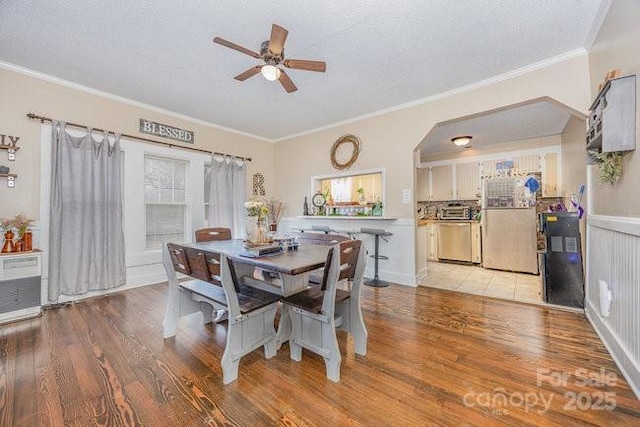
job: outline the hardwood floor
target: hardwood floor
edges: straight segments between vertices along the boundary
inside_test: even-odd
[[[0,426],[119,425],[180,426],[221,425],[367,425],[639,425],[640,404],[583,315],[431,288],[388,287],[363,289],[364,314],[369,333],[367,357],[354,356],[352,342],[341,332],[339,341],[343,356],[340,383],[327,380],[322,358],[304,351],[301,363],[290,360],[286,343],[274,358],[265,360],[262,348],[241,359],[238,381],[223,387],[220,361],[224,349],[226,324],[202,327],[197,316],[181,320],[175,339],[162,340],[162,324],[167,286],[161,284],[127,291],[45,312],[42,317],[0,327]],[[583,385],[589,377],[592,385]]]

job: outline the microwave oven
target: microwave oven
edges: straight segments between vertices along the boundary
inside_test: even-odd
[[[471,211],[470,207],[466,206],[449,206],[440,208],[439,217],[443,220],[467,220],[471,218]]]

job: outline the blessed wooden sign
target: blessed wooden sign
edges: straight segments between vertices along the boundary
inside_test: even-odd
[[[142,133],[154,135],[186,143],[194,143],[194,132],[154,122],[144,119],[140,119],[140,132]]]

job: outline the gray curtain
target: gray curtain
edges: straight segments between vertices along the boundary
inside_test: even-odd
[[[231,229],[233,234],[234,238],[242,238],[245,234],[245,220],[246,216],[245,212],[244,203],[246,200],[246,169],[244,160],[239,164],[235,157],[225,156],[221,161],[212,156],[211,181],[209,200],[209,227],[226,227]]]
[[[101,138],[94,138],[91,129],[87,129],[87,135],[79,138],[71,136],[65,131],[65,123],[53,121],[52,126],[52,154],[49,256],[49,274],[48,299],[55,302],[60,295],[78,295],[94,290],[104,290],[122,285],[126,282],[122,208],[122,196],[120,134],[115,134],[114,142],[110,142],[106,131]]]

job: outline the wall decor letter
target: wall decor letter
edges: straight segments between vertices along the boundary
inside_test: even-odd
[[[253,195],[256,195],[263,196],[266,194],[264,186],[265,180],[264,176],[260,173],[256,173],[252,175],[253,179]]]

